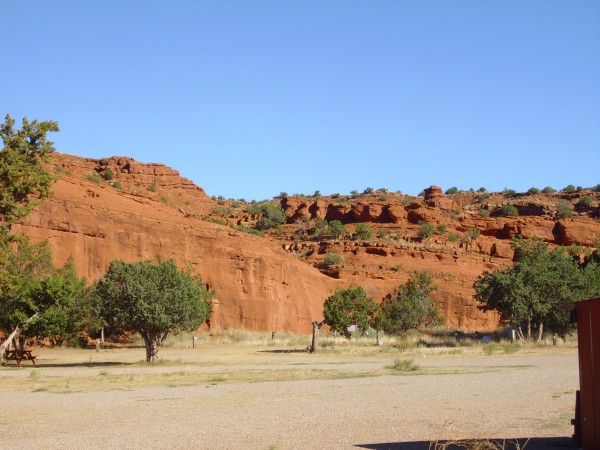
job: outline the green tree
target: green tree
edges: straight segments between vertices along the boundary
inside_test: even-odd
[[[476,279],[474,286],[476,292],[475,297],[481,304],[479,308],[484,311],[494,310],[498,312],[502,321],[515,327],[521,339],[531,339],[532,327],[537,326],[539,342],[545,329],[564,334],[570,332],[572,328],[569,320],[567,304],[584,299],[595,290],[586,278],[598,280],[598,266],[593,262],[585,276],[578,263],[560,248],[549,251],[547,245],[538,239],[517,239],[512,242],[515,249],[515,263],[513,267],[490,272],[485,272]],[[527,326],[526,336],[523,331],[522,326]]]
[[[377,306],[371,297],[368,296],[362,287],[349,287],[351,288],[338,290],[331,296],[325,299],[323,313],[325,323],[329,325],[331,329],[349,338],[351,335],[347,328],[354,324],[363,332],[368,328],[370,319],[377,310]]]
[[[557,192],[556,191],[556,190],[550,186],[545,186],[542,191],[544,194],[551,195]]]
[[[374,235],[374,231],[370,224],[366,223],[358,223],[355,230],[354,237],[355,240],[368,240],[372,239]]]
[[[505,217],[512,216],[519,216],[519,214],[518,210],[514,205],[508,204],[504,204],[496,211],[496,215]]]
[[[50,187],[54,180],[51,174],[41,164],[48,161],[48,155],[54,151],[52,142],[47,140],[46,133],[59,131],[58,124],[52,121],[39,122],[35,120],[31,122],[23,117],[21,130],[14,128],[15,122],[8,114],[0,128],[0,133],[4,146],[0,152],[0,227],[6,230],[10,230],[11,226],[27,214],[42,200],[50,194]]]
[[[64,341],[75,342],[78,334],[85,329],[87,324],[92,320],[93,312],[85,278],[80,279],[76,275],[73,263],[70,259],[64,267],[57,269],[53,266],[50,249],[46,241],[32,245],[27,238],[19,237],[9,239],[4,234],[0,241],[0,317],[0,329],[9,334],[17,325],[38,312],[37,318],[21,333],[20,343],[22,347],[26,337],[49,338],[58,345]]]
[[[336,240],[337,239],[338,239],[346,233],[346,229],[344,225],[338,220],[333,220],[329,222],[329,230]]]
[[[313,233],[315,237],[319,238],[326,235],[330,233],[329,226],[327,222],[328,221],[318,218],[314,219]]]
[[[426,272],[418,272],[413,279],[409,280],[405,285],[401,285],[394,294],[384,299],[380,306],[379,312],[376,321],[376,327],[388,334],[403,334],[412,329],[418,329],[424,326],[432,324],[438,324],[442,322],[437,309],[430,296],[431,293],[434,289],[432,276]]]
[[[90,290],[87,286],[86,279],[77,277],[73,260],[69,259],[65,266],[56,270],[54,274],[42,280],[33,292],[33,297],[36,301],[37,307],[41,312],[37,318],[27,330],[29,336],[47,337],[57,344],[67,343],[79,345],[78,337],[83,332],[92,329],[98,329],[100,325],[94,310]]]
[[[251,214],[259,214],[263,216],[257,222],[256,228],[260,230],[266,230],[277,226],[286,222],[286,215],[280,203],[274,203],[262,202],[254,204],[250,207],[249,212]]]
[[[168,333],[177,333],[181,331],[194,331],[210,317],[212,305],[212,292],[208,292],[204,286],[200,277],[194,277],[187,271],[180,271],[172,260],[158,263],[149,260],[130,263],[115,259],[110,265],[107,272],[94,284],[100,315],[107,325],[127,331],[138,332],[144,340],[146,348],[146,360],[151,361],[158,359],[157,348]]]

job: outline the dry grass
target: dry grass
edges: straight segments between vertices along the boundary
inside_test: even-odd
[[[509,450],[507,449],[516,450],[524,450],[528,442],[522,445],[517,441],[477,439],[479,440],[462,440],[440,441],[432,442],[429,447],[429,450]]]
[[[39,392],[66,393],[96,391],[125,390],[159,386],[176,387],[198,385],[211,385],[225,383],[251,383],[274,382],[297,380],[326,380],[356,378],[375,377],[383,375],[382,371],[356,370],[330,370],[309,368],[277,370],[247,370],[196,372],[183,368],[182,370],[147,373],[134,372],[126,373],[116,373],[109,370],[101,370],[91,374],[76,376],[48,376],[32,378],[8,378],[3,380],[2,390]]]

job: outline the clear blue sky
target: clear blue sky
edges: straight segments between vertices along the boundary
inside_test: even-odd
[[[533,186],[562,188],[569,184],[591,186],[600,183],[600,1],[596,0],[306,0],[207,1],[97,0],[0,0],[0,113],[19,119],[58,120],[62,132],[51,135],[58,151],[88,157],[130,156],[140,161],[165,163],[206,190],[209,195],[261,200],[285,193],[327,194],[383,188],[415,195],[431,184],[498,191],[507,188],[524,191]]]

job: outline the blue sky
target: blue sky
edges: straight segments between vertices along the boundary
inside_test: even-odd
[[[581,185],[585,187],[600,184],[600,3],[596,0],[437,0],[204,1],[80,0],[32,1],[0,0],[0,112],[14,117],[58,121],[62,132],[51,135],[58,151],[85,157],[130,156],[140,161],[165,163],[204,188],[209,195],[261,200],[284,193],[329,194],[382,188],[414,195],[432,184],[463,189],[485,187],[490,191]]]

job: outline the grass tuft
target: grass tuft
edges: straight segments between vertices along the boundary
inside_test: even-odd
[[[393,364],[386,367],[393,370],[397,372],[413,372],[419,370],[420,367],[416,364],[415,364],[413,360],[409,359],[396,359]]]

